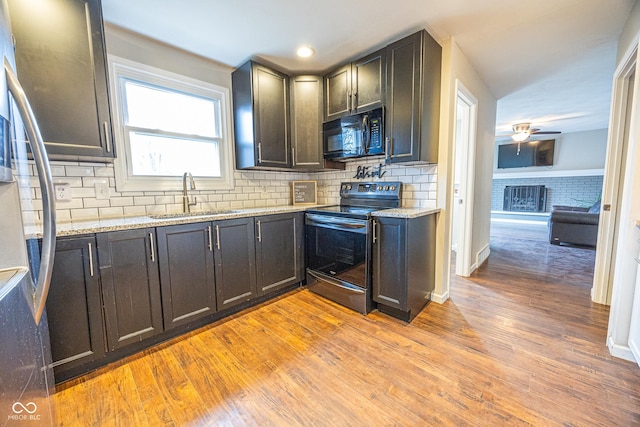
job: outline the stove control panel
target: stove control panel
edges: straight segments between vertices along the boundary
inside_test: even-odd
[[[358,197],[379,198],[400,197],[402,183],[398,182],[347,182],[341,184],[340,193],[341,197]]]

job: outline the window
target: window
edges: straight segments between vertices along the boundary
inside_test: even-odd
[[[114,128],[118,150],[118,158],[115,163],[116,185],[119,191],[157,191],[181,189],[181,178],[186,171],[198,179],[198,188],[209,189],[228,189],[233,187],[232,154],[231,141],[228,135],[230,110],[228,89],[123,59],[111,56],[110,60],[114,109]]]

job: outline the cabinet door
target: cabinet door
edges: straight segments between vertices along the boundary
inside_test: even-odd
[[[150,337],[162,331],[162,309],[160,299],[160,287],[155,245],[154,228],[103,233],[97,234],[98,253],[102,285],[107,338],[109,349],[114,350]]]
[[[406,249],[407,245],[406,236],[406,219],[376,218],[374,228],[375,238],[373,246],[373,301],[401,310],[407,310],[407,286]]]
[[[215,285],[211,222],[161,227],[157,227],[158,255],[164,324],[165,330],[188,323],[196,319],[204,317],[216,312]]]
[[[322,93],[323,79],[318,76],[298,76],[291,79],[292,141],[292,164],[293,168],[310,169],[320,169],[323,163],[322,142]]]
[[[109,106],[101,6],[100,0],[40,0],[37,5],[39,12],[34,13],[34,4],[23,0],[9,0],[12,30],[16,40],[16,62],[17,72],[36,116],[50,159],[96,159],[115,156],[111,141],[111,123]]]
[[[253,71],[254,109],[255,119],[255,135],[257,146],[258,166],[288,167],[290,163],[289,154],[289,124],[288,101],[288,76],[260,65],[255,64]]]
[[[214,221],[213,228],[216,293],[218,311],[250,300],[257,296],[256,287],[255,258],[254,223],[253,218],[243,218],[231,220]]]
[[[353,113],[367,111],[379,107],[383,105],[386,71],[385,51],[381,50],[357,61],[352,64],[352,107],[351,109]]]
[[[351,109],[351,65],[348,64],[326,75],[324,79],[325,81],[325,121],[330,121],[343,116],[348,115]]]
[[[49,293],[46,305],[54,370],[58,374],[63,371],[102,358],[105,352],[101,296],[96,253],[95,238],[90,237],[58,239],[56,243],[56,252]]]
[[[420,117],[421,63],[422,41],[421,32],[388,46],[386,55],[387,65],[386,105],[385,134],[388,139],[388,155],[391,162],[419,161],[420,151]]]
[[[302,280],[303,272],[303,213],[298,213],[287,214],[269,215],[255,218],[257,234],[256,262],[258,282],[258,294],[263,295]]]

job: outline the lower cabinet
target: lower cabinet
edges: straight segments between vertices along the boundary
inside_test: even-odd
[[[162,308],[160,297],[160,286],[154,234],[156,229],[149,228],[103,233],[97,234],[98,253],[103,296],[105,323],[109,350],[114,350],[143,340],[159,333],[163,330]]]
[[[158,262],[160,269],[160,278],[164,324],[164,329],[170,329],[209,315],[216,312],[216,293],[215,286],[211,222],[160,227],[157,228]]]
[[[54,266],[52,274],[50,290],[46,304],[54,369],[56,376],[69,369],[101,359],[105,353],[105,342],[103,324],[101,294],[96,252],[95,236],[85,237],[63,238],[57,240]]]
[[[264,301],[268,294],[303,281],[303,213],[287,213],[271,215],[100,233],[88,236],[58,238],[47,310],[56,381],[65,380],[143,348],[146,344],[134,345],[143,341],[154,343],[164,339],[160,334],[175,336],[192,325],[201,325],[218,312],[259,298]]]
[[[256,260],[258,287],[258,295],[264,295],[282,288],[294,283],[301,281],[304,273],[303,232],[303,221],[304,217],[302,213],[293,213],[291,214],[281,214],[256,217],[255,222],[257,235]]]
[[[378,310],[406,321],[411,321],[430,299],[435,285],[435,237],[436,215],[432,214],[413,218],[374,217],[373,269],[373,299],[377,304]]]
[[[215,282],[218,311],[251,300],[257,296],[256,283],[254,223],[253,218],[241,218],[213,222],[214,255],[215,261]]]

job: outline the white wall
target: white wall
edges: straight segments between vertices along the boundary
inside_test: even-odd
[[[640,194],[640,145],[638,128],[640,127],[638,112],[640,101],[638,78],[640,64],[636,63],[636,70],[634,99],[631,112],[631,127],[629,135],[623,194],[619,202],[620,217],[617,227],[619,239],[617,247],[613,249],[615,253],[615,266],[613,272],[613,279],[609,325],[607,340],[608,347],[612,354],[632,360],[633,358],[628,346],[630,324],[633,310],[638,311],[640,307],[633,307],[634,292],[640,292],[636,287],[636,274],[639,266],[632,258],[638,256],[640,232],[636,224],[640,216],[640,198],[636,195]],[[628,20],[619,39],[616,74],[630,57],[637,56],[637,52],[630,56],[633,46],[637,47],[640,30],[640,3],[636,2]],[[616,171],[608,171],[604,181],[615,178]],[[611,128],[615,128],[616,119],[612,119]]]
[[[549,139],[555,139],[554,160],[553,166],[546,166],[518,168],[497,169],[497,161],[498,145],[508,143],[513,143],[513,141],[501,141],[496,144],[494,152],[494,175],[499,174],[500,178],[505,178],[510,174],[519,174],[523,173],[549,175],[550,173],[562,171],[591,171],[596,170],[602,173],[604,169],[606,153],[608,129],[593,130],[555,135],[549,135]],[[543,139],[541,136],[535,139]]]
[[[443,209],[438,219],[437,234],[436,285],[434,293],[434,301],[445,301],[449,294],[449,274],[451,249],[451,228],[453,197],[453,157],[455,146],[455,131],[456,80],[460,81],[473,95],[478,101],[474,187],[472,250],[472,259],[476,258],[477,254],[488,247],[489,241],[493,162],[495,140],[496,98],[488,89],[455,41],[451,39],[443,42],[442,93],[440,147],[438,169],[438,206]]]

